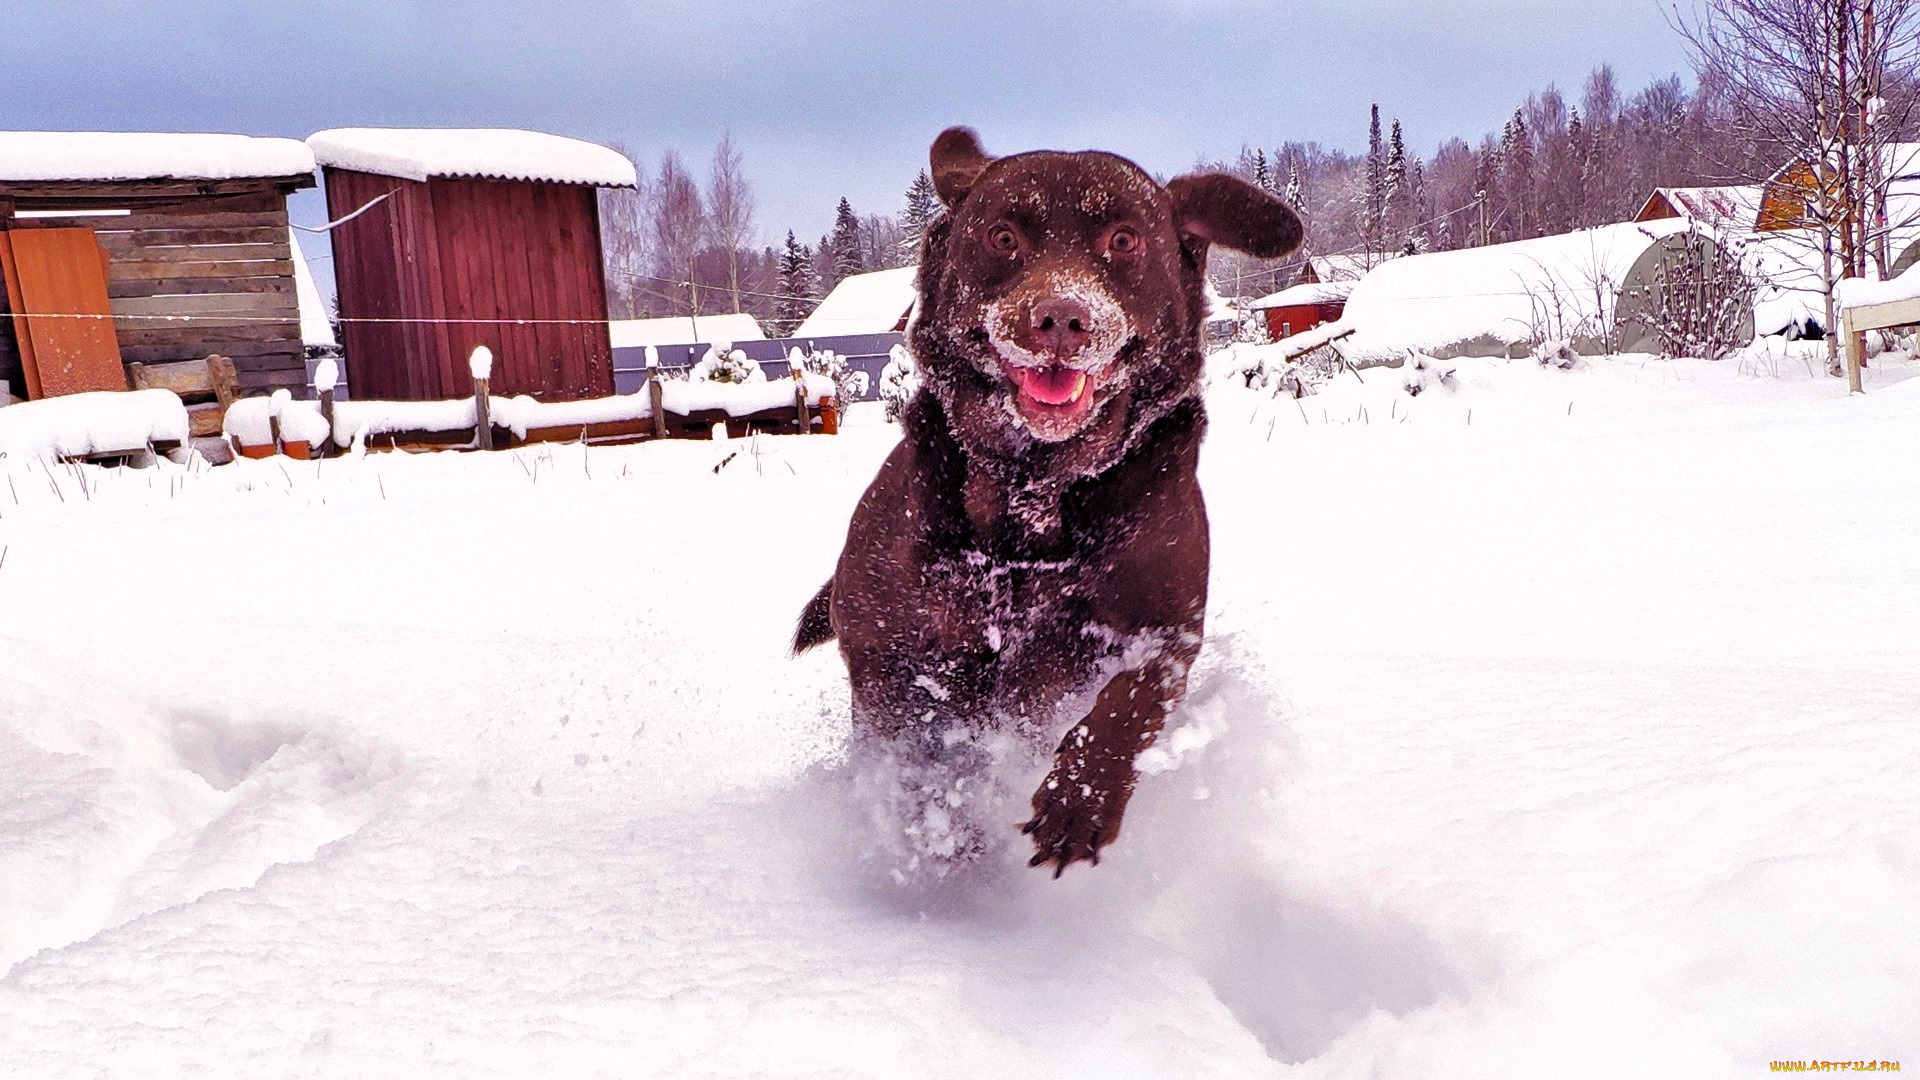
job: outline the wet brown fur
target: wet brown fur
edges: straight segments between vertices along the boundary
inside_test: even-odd
[[[795,636],[796,652],[837,637],[851,678],[857,733],[942,752],[942,732],[1019,729],[1059,742],[1050,772],[1032,798],[1033,865],[1093,861],[1116,837],[1137,777],[1133,763],[1184,694],[1187,671],[1200,646],[1207,591],[1209,528],[1195,469],[1206,421],[1200,397],[1205,260],[1213,242],[1270,258],[1297,248],[1302,229],[1282,201],[1233,177],[1202,174],[1159,184],[1126,159],[1100,152],[1036,152],[989,159],[968,129],[949,129],[932,146],[933,180],[948,210],[926,230],[919,270],[920,305],[909,339],[924,384],[903,415],[904,436],[858,504],[835,575],[806,608]],[[1119,304],[1131,332],[1095,394],[1085,425],[1065,439],[1041,439],[1020,422],[987,327],[990,310],[1021,312],[1065,279],[1095,284]],[[1138,232],[1139,255],[1121,259],[1104,247],[1117,223]],[[1024,243],[1016,257],[993,248],[993,229],[1014,228]]]

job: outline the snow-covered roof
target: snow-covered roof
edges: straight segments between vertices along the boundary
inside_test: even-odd
[[[1356,282],[1348,280],[1299,284],[1262,297],[1250,302],[1248,306],[1250,310],[1265,310],[1270,308],[1338,302],[1344,301],[1352,292]]]
[[[609,324],[613,348],[624,348],[765,340],[765,333],[754,317],[746,312],[725,314],[620,320],[612,320]]]
[[[434,129],[350,128],[323,131],[308,137],[307,144],[320,165],[416,180],[463,177],[618,187],[637,186],[635,165],[622,154],[597,144],[544,133],[513,129]]]
[[[254,179],[310,175],[315,169],[314,155],[304,143],[291,139],[219,134],[15,131],[0,133],[0,182]]]
[[[1433,350],[1483,337],[1508,344],[1529,341],[1543,334],[1568,337],[1593,334],[1596,324],[1612,316],[1612,306],[1634,263],[1658,240],[1688,230],[1688,219],[1671,218],[1648,222],[1616,224],[1567,234],[1495,245],[1404,257],[1380,264],[1357,283],[1349,297],[1342,321],[1356,330],[1342,350],[1357,359],[1395,358],[1411,350]]]
[[[1662,199],[1679,215],[1693,217],[1701,222],[1749,230],[1754,224],[1764,189],[1761,184],[1703,187],[1659,187],[1651,194],[1638,217],[1644,217],[1656,201]]]
[[[917,267],[909,266],[849,276],[840,281],[790,336],[797,338],[886,333],[897,329],[917,298],[915,283]]]
[[[337,343],[328,314],[303,251],[296,231],[289,227],[288,233],[293,259],[297,299],[303,343],[311,347],[335,347]]]
[[[1399,252],[1353,252],[1349,253],[1310,257],[1308,261],[1315,277],[1321,282],[1358,281],[1375,267],[1401,256]]]
[[[1920,176],[1920,142],[1908,143],[1890,143],[1881,147],[1881,156],[1887,167],[1887,174],[1893,178],[1909,178]],[[1770,176],[1763,187],[1784,179],[1788,173],[1810,162],[1810,157],[1803,156],[1790,159]]]

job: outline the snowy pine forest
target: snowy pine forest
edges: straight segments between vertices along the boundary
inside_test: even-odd
[[[1353,149],[1278,139],[1262,142],[1254,132],[1234,157],[1200,157],[1194,167],[1235,173],[1283,195],[1309,225],[1309,249],[1272,265],[1224,254],[1215,262],[1215,279],[1228,296],[1255,297],[1292,283],[1306,255],[1446,250],[1552,235],[1629,219],[1655,188],[1757,184],[1779,169],[1793,149],[1763,126],[1748,122],[1748,109],[1711,70],[1692,77],[1669,76],[1637,89],[1621,86],[1611,66],[1602,64],[1570,91],[1551,84],[1518,103],[1495,131],[1474,135],[1406,131],[1389,102],[1355,108]],[[757,227],[779,239],[782,227],[753,218],[752,180],[730,136],[717,145],[704,175],[675,152],[654,163],[636,160],[644,180],[640,189],[603,194],[604,226],[616,312],[635,317],[699,313],[748,310],[778,332],[798,324],[814,300],[848,274],[910,265],[915,261],[919,230],[939,208],[925,173],[909,178],[896,206],[855,208],[841,198],[831,231],[818,238],[788,234],[774,246],[750,247],[738,242]],[[1910,86],[1886,114],[1902,126],[1913,116]]]

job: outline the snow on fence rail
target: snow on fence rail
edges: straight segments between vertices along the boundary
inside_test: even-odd
[[[412,402],[352,400],[335,402],[327,389],[316,402],[252,397],[234,403],[227,412],[223,431],[243,455],[262,456],[283,449],[295,456],[310,456],[359,444],[419,447],[469,448],[579,439],[594,442],[618,442],[660,437],[708,438],[714,425],[724,423],[732,436],[756,431],[809,433],[817,428],[829,434],[838,429],[832,403],[837,390],[832,378],[808,371],[799,378],[740,384],[654,379],[634,393],[568,402],[541,402],[527,396],[501,397],[485,394],[485,378],[476,378],[477,395],[467,399]]]

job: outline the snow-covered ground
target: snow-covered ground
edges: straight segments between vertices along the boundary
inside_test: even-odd
[[[842,436],[414,456],[115,471],[0,460],[0,1074],[11,1076],[1334,1077],[1753,1076],[1780,1059],[1920,1061],[1920,377],[1914,365],[1877,361],[1862,399],[1791,354],[1706,365],[1621,357],[1563,373],[1521,362],[1459,361],[1450,380],[1409,398],[1396,370],[1347,373],[1300,403],[1217,386],[1203,472],[1216,545],[1208,642],[1189,697],[1108,858],[1055,880],[1011,863],[961,893],[902,896],[860,867],[860,831],[833,772],[847,733],[845,676],[831,651],[787,659],[794,616],[831,567],[851,507],[894,434],[862,405]]]

